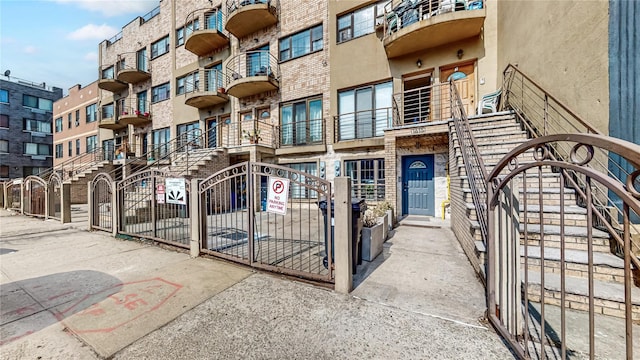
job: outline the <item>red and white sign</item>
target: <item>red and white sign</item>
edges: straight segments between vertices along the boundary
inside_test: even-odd
[[[165,194],[165,185],[163,184],[157,184],[157,189],[156,193],[159,194]]]
[[[272,213],[283,215],[286,215],[287,209],[288,198],[289,190],[289,179],[280,178],[274,177],[270,177],[269,180],[266,211]]]

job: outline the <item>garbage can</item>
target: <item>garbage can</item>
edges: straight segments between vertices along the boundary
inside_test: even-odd
[[[353,249],[352,256],[352,271],[355,275],[357,266],[362,263],[362,250],[360,244],[360,235],[362,228],[362,217],[367,207],[364,199],[351,198],[352,212],[352,245]],[[325,229],[327,225],[327,203],[326,199],[322,198],[318,201],[318,205],[323,214]],[[331,212],[332,216],[331,221],[331,232],[332,244],[331,248],[332,254],[331,258],[335,260],[334,253],[333,239],[334,237],[334,203],[332,199],[331,204]],[[323,264],[325,268],[328,268],[328,253],[327,248],[328,246],[327,235],[325,231],[325,237],[324,241],[325,249],[325,255],[323,259]]]

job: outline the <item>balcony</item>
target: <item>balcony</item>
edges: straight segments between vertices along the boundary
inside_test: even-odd
[[[233,149],[232,152],[244,152],[248,146],[257,146],[274,149],[277,144],[275,129],[274,125],[266,121],[250,119],[230,122],[221,122],[208,129],[206,136],[207,148],[226,148]]]
[[[276,155],[298,153],[325,152],[326,150],[324,131],[324,119],[321,118],[302,121],[289,121],[283,120],[277,130],[279,134],[279,143],[276,151]]]
[[[483,1],[472,1],[468,2],[457,0],[419,0],[412,3],[407,1],[394,0],[385,7],[384,20],[381,26],[383,30],[383,42],[388,58],[393,58],[428,49],[479,35],[483,26],[486,13]]]
[[[120,106],[120,115],[118,119],[119,123],[125,125],[132,125],[135,127],[145,126],[151,122],[150,103],[143,99],[139,99],[134,97],[130,97],[123,100]]]
[[[118,130],[126,128],[128,126],[125,124],[120,122],[116,114],[113,110],[113,106],[104,106],[99,113],[99,120],[98,127],[103,129]]]
[[[226,88],[228,94],[237,98],[242,98],[262,93],[279,89],[279,67],[277,59],[266,50],[259,50],[257,51],[250,51],[231,58],[226,67]]]
[[[442,83],[418,88],[405,91],[394,95],[393,128],[400,128],[415,125],[427,125],[431,123],[443,121],[449,121],[452,116],[451,93],[450,83]]]
[[[226,30],[238,38],[242,38],[255,32],[277,23],[277,9],[270,0],[226,0],[226,10],[227,18],[225,26]]]
[[[117,71],[117,80],[130,84],[134,84],[145,81],[151,78],[150,63],[144,52],[133,52],[131,53],[123,53],[118,56]],[[129,65],[134,64],[136,65]]]
[[[115,72],[114,65],[110,65],[106,66],[102,66],[100,70],[100,78],[98,81],[98,88],[115,93],[119,93],[128,88],[128,84],[121,81],[115,78]]]
[[[184,34],[186,38],[185,45],[185,49],[199,56],[204,56],[216,50],[229,46],[229,37],[223,31],[224,17],[223,12],[209,9],[201,9],[193,12],[188,15],[185,23]],[[198,24],[204,24],[202,27]]]
[[[185,78],[185,96],[186,94],[185,104],[191,106],[202,109],[228,102],[229,99],[225,92],[222,72],[214,69],[201,69],[189,74]]]
[[[341,114],[335,117],[334,126],[334,149],[352,148],[384,146],[384,130],[390,127],[392,119],[392,108],[388,107]]]

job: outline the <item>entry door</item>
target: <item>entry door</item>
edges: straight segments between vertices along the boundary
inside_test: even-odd
[[[453,80],[459,93],[467,115],[471,115],[475,114],[475,86],[474,63],[469,63],[465,64],[461,64],[453,66],[442,67],[440,70],[440,82],[448,82],[449,80]],[[446,95],[448,99],[448,94],[446,94]]]
[[[217,119],[211,119],[207,120],[207,147],[210,148],[217,148],[218,146],[218,134],[217,123],[218,125]]]
[[[402,176],[403,190],[402,202],[403,214],[412,215],[422,215],[435,216],[434,189],[433,175],[434,155],[421,155],[419,156],[408,156],[403,158],[403,172]]]

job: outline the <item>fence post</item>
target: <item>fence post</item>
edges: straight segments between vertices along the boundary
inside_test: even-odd
[[[92,184],[92,180],[87,183],[87,187],[88,217],[88,230],[92,232],[92,226],[95,214],[95,208]],[[66,210],[65,203],[65,199],[66,197],[63,192],[63,198],[62,202],[63,208],[63,214],[60,216],[63,218],[65,217],[64,210]],[[70,205],[70,198],[69,203]]]
[[[112,190],[111,198],[111,202],[112,224],[112,236],[115,237],[117,236],[119,228],[119,215],[122,210],[121,205],[118,201],[116,181],[111,181],[111,192]]]
[[[25,185],[26,187],[28,182],[27,182],[23,179],[21,179],[20,186],[20,213],[23,214],[24,214],[25,203],[24,199],[25,193]]]
[[[200,233],[202,219],[207,216],[206,210],[201,212],[201,198],[199,190],[199,179],[191,179],[190,189],[189,193],[190,199],[190,207],[189,212],[191,227],[190,232],[191,236],[190,241],[190,256],[194,258],[199,256],[201,243],[200,238],[201,234]]]
[[[352,247],[352,228],[351,189],[351,178],[342,176],[344,177],[335,177],[334,217],[335,221],[334,234],[334,238],[335,290],[336,292],[346,294],[351,292],[353,284],[352,263],[352,255],[354,250]]]
[[[61,183],[61,203],[60,201],[61,208],[61,214],[60,218],[62,223],[71,223],[71,184],[67,183]],[[89,194],[88,200],[89,206],[89,221],[91,221],[91,202],[90,197],[91,191],[91,187],[90,182],[87,187]]]
[[[0,183],[1,188],[0,195],[0,208],[5,208],[6,210],[6,203],[7,195],[6,190],[7,186],[7,182],[4,182]]]
[[[48,220],[50,213],[49,208],[50,200],[49,195],[50,187],[48,182],[45,182],[44,187],[45,194],[44,199],[45,202],[44,207],[44,219],[47,220]]]

